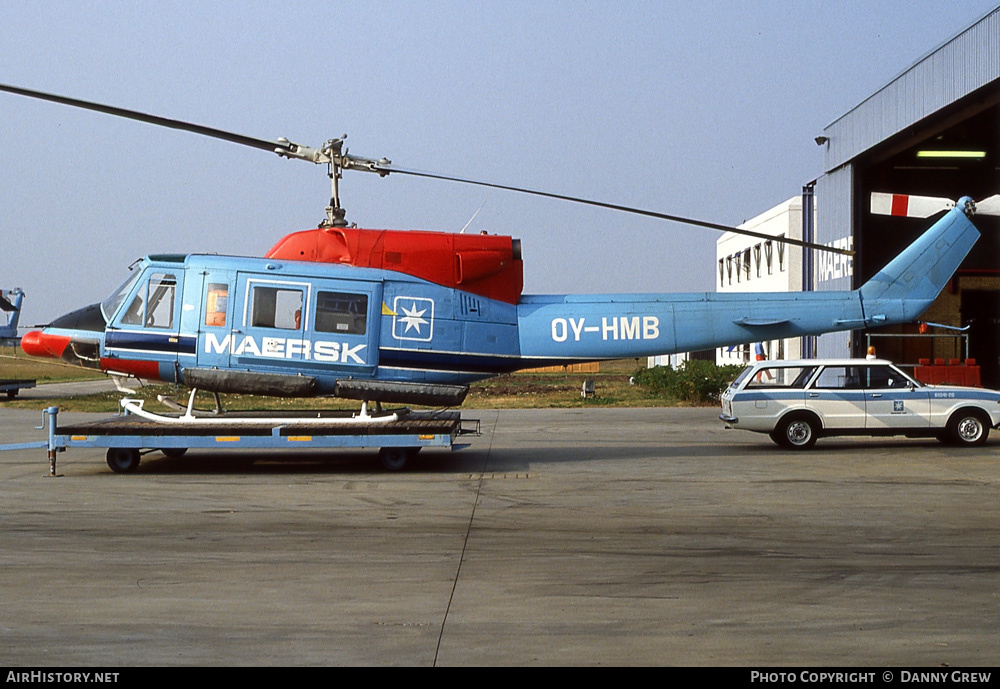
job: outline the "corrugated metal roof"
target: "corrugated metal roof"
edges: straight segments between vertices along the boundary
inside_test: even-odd
[[[850,161],[873,146],[964,96],[1000,78],[1000,6],[976,23],[918,61],[884,87],[825,128],[824,135],[829,138],[825,158],[825,170],[830,171]]]

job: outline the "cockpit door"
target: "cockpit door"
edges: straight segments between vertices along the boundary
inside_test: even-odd
[[[200,307],[197,311],[198,323],[196,329],[198,333],[198,342],[197,365],[203,368],[228,368],[230,363],[230,353],[233,348],[233,338],[238,336],[239,330],[234,324],[234,302],[233,297],[236,273],[233,271],[211,270],[203,273],[203,280],[201,290]]]
[[[158,370],[159,378],[170,381],[174,376],[163,365],[175,370],[179,357],[193,356],[195,347],[194,338],[180,336],[181,308],[181,294],[183,271],[181,265],[176,269],[155,265],[147,268],[131,293],[125,299],[126,306],[119,311],[105,333],[105,350],[108,358],[131,362],[126,368],[129,372],[136,372],[136,363],[144,363]]]

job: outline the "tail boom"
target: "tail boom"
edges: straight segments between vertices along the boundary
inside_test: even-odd
[[[858,290],[791,293],[697,293],[614,295],[551,295],[523,297],[517,307],[521,357],[535,362],[546,360],[555,363],[645,356],[708,349],[742,343],[771,340],[909,322],[917,318],[934,301],[979,237],[979,232],[959,209],[951,210]]]

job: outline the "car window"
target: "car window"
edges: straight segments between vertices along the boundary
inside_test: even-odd
[[[746,385],[744,389],[779,388],[803,389],[817,367],[814,366],[800,366],[790,367],[777,365],[758,368]]]
[[[888,366],[872,366],[867,368],[867,387],[874,389],[901,389],[909,386],[909,380],[899,372]]]
[[[813,386],[814,388],[827,389],[834,389],[853,390],[862,388],[862,376],[863,372],[856,366],[826,366],[820,373]]]
[[[729,386],[735,389],[739,388],[744,379],[750,374],[753,369],[752,365],[744,368],[734,381]]]

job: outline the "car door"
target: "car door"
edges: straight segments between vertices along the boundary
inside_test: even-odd
[[[861,380],[862,372],[858,365],[825,365],[806,390],[806,406],[817,414],[822,420],[825,429],[851,430],[865,428],[865,394]]]
[[[888,365],[874,365],[864,367],[862,376],[865,386],[867,428],[872,430],[889,429],[925,428],[929,425],[930,397],[926,390],[915,386],[899,371]]]

